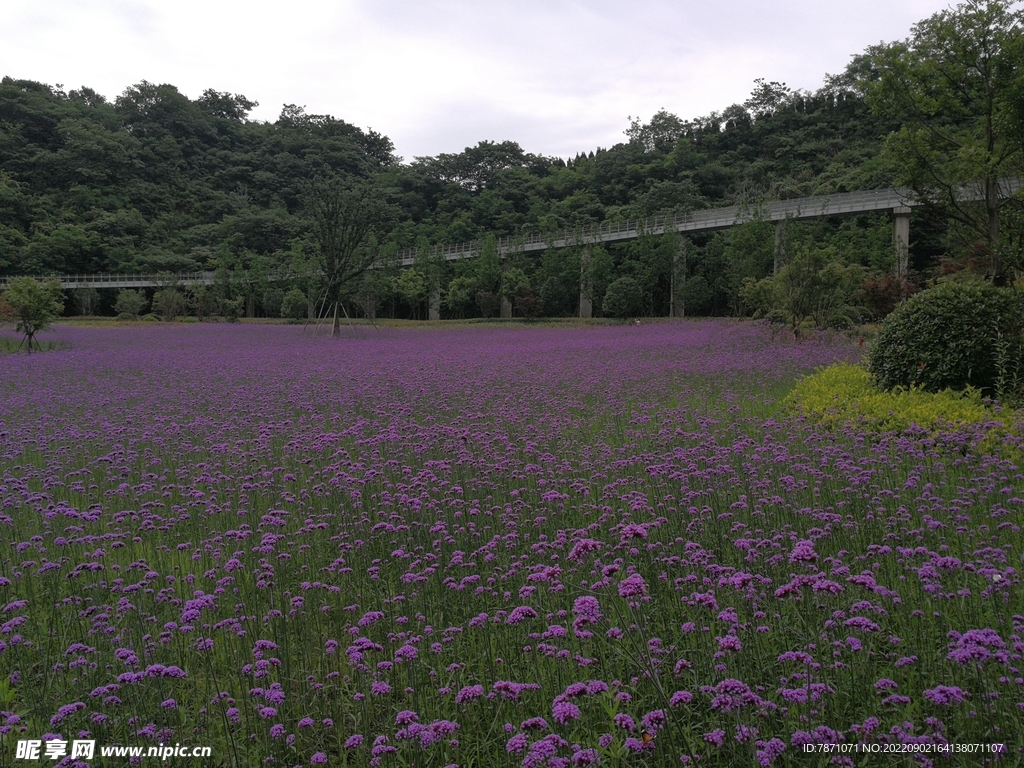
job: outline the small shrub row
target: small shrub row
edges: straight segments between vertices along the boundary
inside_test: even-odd
[[[879,431],[904,430],[913,425],[932,430],[988,422],[997,417],[992,408],[982,401],[981,394],[976,388],[958,392],[946,389],[935,394],[918,387],[884,390],[875,383],[869,371],[859,365],[837,364],[817,371],[799,381],[791,393],[784,399],[784,405],[790,410],[831,428],[856,423]]]
[[[955,441],[972,443],[979,453],[998,456],[1024,466],[1024,421],[999,410],[976,389],[970,388],[960,391],[949,389],[931,393],[918,386],[882,390],[865,367],[848,364],[838,364],[820,369],[799,381],[795,387],[783,400],[783,409],[834,430],[850,427],[879,433],[925,430],[933,435],[959,433]]]

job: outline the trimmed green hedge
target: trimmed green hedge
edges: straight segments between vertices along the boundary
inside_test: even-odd
[[[916,386],[932,392],[973,387],[991,395],[997,387],[1001,370],[1023,354],[1024,307],[1021,294],[1011,289],[1001,289],[980,281],[957,281],[949,280],[914,295],[886,318],[868,360],[869,370],[881,388],[888,389]]]

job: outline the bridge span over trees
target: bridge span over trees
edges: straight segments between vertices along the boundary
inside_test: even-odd
[[[580,316],[586,318],[592,315],[593,298],[590,294],[587,277],[588,246],[632,240],[645,236],[675,233],[682,235],[673,264],[672,315],[681,314],[681,305],[675,300],[677,275],[685,255],[686,235],[724,229],[754,221],[772,222],[776,225],[775,272],[784,264],[782,232],[786,222],[890,210],[893,214],[893,239],[896,273],[903,274],[907,268],[911,209],[918,204],[907,189],[886,188],[864,191],[671,213],[641,219],[606,223],[588,228],[564,230],[556,233],[536,233],[498,239],[495,245],[499,256],[577,246],[583,249],[580,288]],[[188,286],[212,285],[219,279],[216,272],[193,272],[178,274],[89,274],[59,276],[62,288],[69,290],[88,288],[126,289],[158,288],[171,285]],[[406,267],[428,260],[452,261],[475,258],[480,255],[484,243],[477,241],[437,245],[426,254],[412,249],[398,252],[390,261]],[[440,319],[440,285],[434,280],[428,302],[430,319]],[[285,270],[266,275],[269,281],[286,280],[295,276]],[[503,301],[502,316],[510,315],[511,307]],[[9,278],[0,277],[0,288]]]

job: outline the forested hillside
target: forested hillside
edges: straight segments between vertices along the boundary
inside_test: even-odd
[[[42,84],[3,78],[0,89],[0,269],[7,273],[187,270],[234,264],[235,260],[284,254],[305,229],[297,214],[299,186],[324,164],[342,173],[369,176],[395,164],[389,139],[327,116],[306,115],[302,109],[288,104],[275,124],[246,121],[247,113],[255,104],[242,96],[208,91],[193,102],[170,85],[138,84],[111,102],[87,88],[67,92]]]
[[[671,210],[686,210],[891,186],[894,170],[882,154],[883,137],[900,126],[868,110],[862,84],[871,78],[871,57],[861,55],[817,92],[795,92],[778,83],[757,81],[749,100],[704,117],[686,120],[666,111],[625,124],[623,143],[582,153],[568,160],[530,154],[513,141],[483,141],[461,153],[402,161],[387,137],[327,115],[310,115],[288,104],[273,124],[246,119],[255,102],[241,95],[208,91],[192,101],[171,85],[138,84],[111,101],[87,88],[72,90],[7,77],[0,84],[0,274],[219,271],[223,274],[264,275],[274,269],[308,263],[317,247],[303,208],[302,187],[318,172],[368,179],[386,195],[397,211],[387,236],[374,244],[385,255],[410,246],[426,252],[431,245],[640,217]],[[568,249],[497,265],[488,260],[442,265],[443,311],[448,316],[488,315],[502,292],[525,314],[571,314],[577,310],[580,254]],[[724,315],[745,311],[741,284],[771,274],[776,233],[771,225],[754,223],[719,234],[695,237],[689,248],[683,293],[688,313]],[[886,213],[786,227],[784,247],[791,253],[811,243],[829,259],[862,266],[864,277],[892,270],[891,223]],[[607,286],[620,277],[632,277],[643,291],[643,314],[667,315],[671,244],[657,237],[593,250],[591,267],[598,312]],[[352,289],[365,311],[417,317],[425,312],[427,269],[376,271]],[[912,267],[932,269],[944,247],[940,223],[915,212]],[[223,291],[246,292],[250,312],[278,316],[283,287],[255,279]],[[112,311],[113,296],[102,296],[102,311]]]

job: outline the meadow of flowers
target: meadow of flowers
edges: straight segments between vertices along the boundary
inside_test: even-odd
[[[340,339],[314,338],[294,327],[217,325],[58,329],[61,351],[0,357],[0,764],[11,764],[16,738],[93,738],[106,744],[208,743],[219,766],[540,766],[1020,764],[1024,739],[1024,603],[1020,576],[1024,475],[1012,462],[981,452],[971,432],[859,432],[853,427],[826,429],[786,415],[778,403],[801,373],[860,353],[844,339],[781,343],[750,323],[688,322],[641,326],[360,330]],[[846,744],[846,751],[806,753],[806,744]]]

